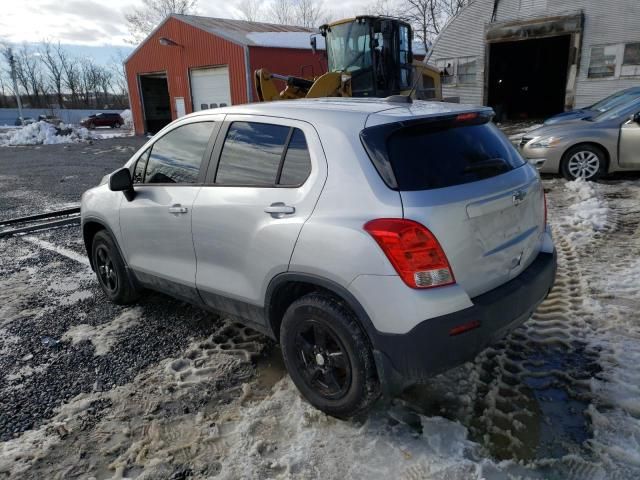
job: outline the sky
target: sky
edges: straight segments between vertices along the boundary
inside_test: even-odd
[[[127,41],[128,33],[124,17],[124,13],[141,4],[140,0],[0,0],[0,40],[12,43],[36,43],[46,39],[68,46],[78,55],[86,55],[94,57],[97,61],[107,63],[120,52],[127,53],[134,47]],[[240,13],[237,7],[241,0],[199,0],[198,14],[208,16],[228,18],[240,18]],[[324,6],[336,18],[361,12],[369,2],[365,0],[324,0]]]

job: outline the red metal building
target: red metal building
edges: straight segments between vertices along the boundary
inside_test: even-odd
[[[313,53],[310,48],[311,29],[300,27],[185,15],[171,15],[140,44],[125,61],[125,65],[134,125],[137,134],[154,133],[171,121],[187,113],[203,109],[250,102],[256,100],[253,71],[264,66],[272,72],[294,75],[320,75],[326,71],[326,62],[323,52]]]

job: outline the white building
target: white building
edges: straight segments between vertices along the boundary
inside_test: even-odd
[[[633,86],[640,86],[640,0],[474,0],[449,22],[436,41],[429,61],[447,72],[442,81],[444,97],[459,97],[461,102],[493,106],[499,117],[519,118],[543,117],[565,110],[587,106],[616,91]]]

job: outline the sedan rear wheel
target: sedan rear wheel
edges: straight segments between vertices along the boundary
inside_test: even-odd
[[[604,153],[600,148],[590,145],[579,145],[568,150],[563,159],[561,167],[561,172],[566,179],[573,180],[580,178],[587,180],[596,180],[606,172],[606,158]]]

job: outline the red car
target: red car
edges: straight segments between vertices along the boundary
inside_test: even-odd
[[[122,126],[124,122],[121,116],[117,113],[108,113],[104,112],[100,113],[91,115],[87,118],[84,119],[79,123],[83,126],[87,128],[92,129],[97,127],[106,126],[113,128],[118,128]]]

